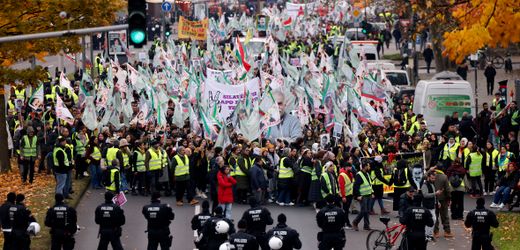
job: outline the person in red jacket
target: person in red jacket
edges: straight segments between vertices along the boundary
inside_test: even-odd
[[[219,206],[222,207],[225,212],[225,217],[231,220],[231,215],[232,203],[234,202],[233,193],[233,186],[236,185],[236,180],[230,176],[230,166],[223,166],[219,171],[217,175],[218,185],[218,198]],[[216,161],[219,166],[219,161],[224,161],[223,157],[217,157]]]
[[[346,215],[345,226],[347,229],[351,229],[352,227],[348,216],[350,207],[352,203],[353,197],[353,189],[354,177],[352,171],[352,166],[347,162],[343,163],[345,164],[341,164],[340,173],[338,177],[339,188],[343,207]]]

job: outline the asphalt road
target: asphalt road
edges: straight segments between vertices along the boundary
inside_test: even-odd
[[[97,249],[98,241],[97,237],[98,227],[94,221],[94,210],[103,200],[103,190],[88,190],[78,207],[78,223],[82,229],[76,236],[76,249],[83,250]],[[123,206],[126,217],[126,223],[123,228],[122,242],[125,249],[133,249],[137,250],[146,249],[147,237],[144,231],[146,227],[146,222],[141,212],[142,206],[149,202],[149,197],[134,196],[128,195],[129,202]],[[286,213],[288,220],[288,225],[298,231],[305,250],[317,249],[317,241],[316,237],[318,230],[315,219],[316,211],[309,207],[281,207],[277,205],[269,205],[265,206],[270,210],[276,224],[276,217],[281,213]],[[190,222],[195,212],[196,207],[187,205],[177,208],[173,197],[163,197],[161,202],[171,204],[175,214],[175,219],[170,227],[173,235],[173,249],[182,250],[194,249],[193,241],[194,237]],[[451,221],[452,230],[455,234],[455,238],[447,239],[441,236],[436,242],[429,244],[429,249],[441,249],[446,250],[469,249],[471,244],[470,232],[464,229],[462,221]],[[347,244],[345,249],[365,249],[366,238],[369,232],[362,230],[358,232],[347,230]],[[244,210],[249,206],[233,204],[233,219],[238,222]],[[383,229],[384,225],[378,220],[378,215],[370,216],[371,225],[373,229]],[[475,200],[465,196],[465,210],[472,210],[475,206]],[[391,215],[392,220],[390,224],[397,222],[396,214],[394,211]],[[391,211],[391,202],[385,200],[385,207]],[[491,204],[487,196],[487,205]],[[356,215],[350,215],[351,221]],[[378,206],[375,212],[379,212]]]

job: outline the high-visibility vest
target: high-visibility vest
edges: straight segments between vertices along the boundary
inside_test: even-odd
[[[163,168],[165,167],[169,167],[168,156],[165,150],[163,149],[161,152],[162,156],[161,159],[161,163]]]
[[[344,187],[345,193],[345,195],[348,196],[353,194],[353,183],[347,175],[347,174],[343,172],[341,173],[340,174],[340,178],[343,178],[345,183],[343,189]]]
[[[398,185],[394,184],[394,187],[397,188],[409,188],[411,185],[409,181],[408,174],[408,169],[406,166],[404,169],[405,173],[406,183],[403,185]],[[395,169],[394,172],[395,174],[395,171],[398,169]]]
[[[25,157],[36,157],[37,153],[37,137],[35,136],[33,136],[31,142],[26,134],[23,138],[24,142],[24,147],[22,150],[24,158]]]
[[[185,154],[184,157],[184,163],[183,161],[179,155],[177,155],[173,158],[176,160],[177,164],[176,168],[175,169],[175,176],[181,176],[189,174],[189,159]]]
[[[243,157],[242,159],[243,159],[245,166],[246,170],[250,170],[249,169],[253,163],[254,165],[254,160],[251,160],[247,158]],[[246,173],[243,172],[241,168],[237,165],[235,171],[235,175],[238,176],[246,176]]]
[[[516,121],[519,115],[519,111],[517,110],[515,111],[514,111],[511,117],[511,125],[513,126],[517,126],[518,124],[518,122]]]
[[[452,161],[456,159],[457,153],[457,152],[459,145],[460,144],[456,143],[450,148],[449,148],[447,143],[446,143],[443,150],[443,155],[442,160],[447,160],[448,158],[452,160]]]
[[[93,150],[91,154],[91,156],[94,160],[98,161],[101,160],[102,154],[101,155],[101,150],[98,148],[100,147],[94,146]]]
[[[84,153],[85,155],[86,149],[85,150],[86,142],[85,145],[82,141],[82,140],[76,138],[76,145],[75,150],[76,148],[76,154],[78,155],[82,155],[83,157]]]
[[[115,147],[110,147],[112,148],[107,149],[106,158],[108,166],[109,165],[111,165],[112,161],[117,158],[117,153],[118,153],[120,149]],[[122,164],[124,163],[119,163]]]
[[[74,145],[68,143],[65,145],[65,149],[68,155],[71,159],[73,159]]]
[[[16,114],[16,107],[14,103],[10,100],[8,102],[8,110],[12,112],[14,114]]]
[[[376,177],[375,170],[371,170],[371,177],[373,185],[383,185],[384,183]],[[381,176],[385,175],[384,174],[383,170],[384,169],[380,168]]]
[[[236,174],[236,170],[237,166],[238,158],[234,156],[232,156],[228,159],[228,163],[229,165],[231,170],[230,172],[230,176],[235,176]],[[233,159],[235,160],[235,164],[231,164],[231,160]]]
[[[25,100],[25,89],[20,90],[16,89],[15,89],[14,93],[15,92],[16,99],[21,100]]]
[[[417,121],[415,121],[411,126],[408,132],[408,135],[412,135],[417,131],[420,129],[420,123]]]
[[[137,172],[144,172],[146,171],[145,162],[145,154],[141,153],[138,149],[136,152],[137,156],[136,163],[136,168]]]
[[[292,168],[288,167],[290,168],[284,166],[284,161],[286,158],[287,157],[283,157],[280,161],[279,172],[278,178],[281,179],[293,178],[294,177],[294,173],[292,169]]]
[[[127,167],[129,166],[129,158],[128,154],[122,152],[123,163],[122,166],[126,168]]]
[[[313,167],[309,166],[303,166],[301,162],[300,164],[300,168],[301,172],[302,172],[306,173],[311,174],[313,170]]]
[[[322,173],[322,176],[325,181],[326,185],[328,189],[328,193],[325,193],[323,189],[321,189],[321,193],[323,198],[324,198],[328,195],[336,193],[337,194],[339,194],[339,188],[337,184],[335,189],[333,192],[332,188],[332,184],[327,171],[326,171]]]
[[[500,154],[498,160],[498,171],[501,172],[505,171],[506,170],[508,165],[509,165],[510,159],[512,155],[512,153],[508,152],[507,151],[504,155]]]
[[[499,154],[499,151],[495,149],[491,152],[492,153],[486,152],[486,167],[492,168],[495,167],[495,163]]]
[[[115,178],[116,174],[119,175],[119,182],[121,181],[120,171],[117,169],[114,168],[110,169],[110,178],[111,184],[105,188],[108,190],[114,192],[116,192],[117,188],[120,184],[120,183],[115,183]]]
[[[60,147],[55,147],[53,151],[53,160],[54,166],[58,166],[59,164],[58,160],[56,156],[57,152],[61,151],[63,153],[64,157],[64,163],[67,168],[70,164],[67,153],[66,154],[65,150]]]
[[[405,125],[407,123],[408,119],[410,119],[412,124],[416,121],[416,115],[414,115],[410,117],[409,117],[408,113],[405,113],[404,116],[404,121]]]
[[[313,167],[311,173],[311,181],[318,181],[319,179],[316,171],[316,167]]]
[[[475,152],[469,154],[469,159],[470,157],[471,161],[469,168],[469,175],[470,177],[474,177],[481,176],[482,174],[482,161],[483,157],[482,155]]]
[[[101,60],[99,56],[97,56],[95,57],[94,66],[97,71],[96,73],[99,75],[100,74],[103,72],[103,63],[102,65]],[[98,64],[98,60],[99,58],[99,62]]]
[[[367,196],[372,194],[373,193],[372,184],[369,177],[368,180],[361,170],[358,174],[362,178],[363,182],[360,186],[359,188],[359,192],[361,196]]]
[[[148,166],[150,171],[156,170],[160,170],[162,167],[162,153],[160,150],[157,152],[153,149],[151,148],[147,151],[149,152],[151,157],[150,158]]]

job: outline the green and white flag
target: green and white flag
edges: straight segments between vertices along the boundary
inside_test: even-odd
[[[28,104],[33,110],[42,109],[43,109],[44,99],[43,85],[41,82],[40,84],[37,88],[33,93],[30,98]]]

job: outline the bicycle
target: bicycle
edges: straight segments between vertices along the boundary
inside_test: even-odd
[[[488,48],[484,49],[482,49],[477,51],[478,57],[478,64],[480,69],[485,69],[487,63],[491,63],[492,64],[494,68],[499,69],[503,67],[505,61],[503,57],[493,50]]]
[[[379,219],[385,226],[385,230],[375,230],[371,231],[367,237],[366,244],[368,250],[373,250],[380,249],[389,250],[393,248],[398,238],[402,234],[406,231],[406,226],[402,224],[397,224],[391,227],[388,227],[388,223],[391,219],[388,217],[380,217]],[[404,234],[398,248],[398,249],[403,250],[407,250],[407,239]]]

